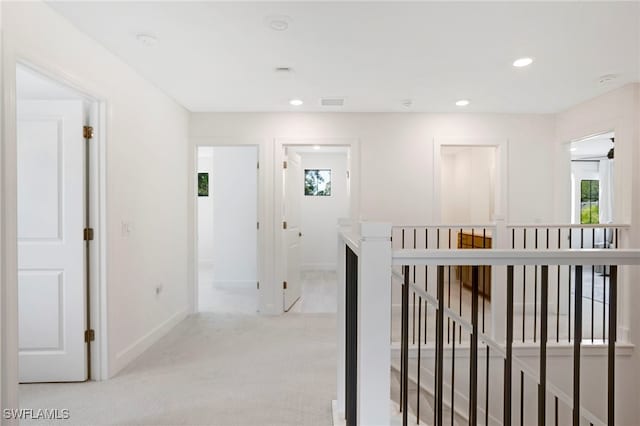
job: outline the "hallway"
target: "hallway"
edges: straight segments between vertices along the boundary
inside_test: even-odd
[[[21,408],[69,408],[70,420],[64,424],[85,425],[175,425],[179,424],[228,426],[233,425],[312,425],[325,426],[331,424],[331,400],[335,398],[336,341],[335,336],[336,322],[334,314],[289,314],[281,316],[254,316],[204,313],[189,317],[131,365],[109,381],[71,384],[38,384],[20,385]]]

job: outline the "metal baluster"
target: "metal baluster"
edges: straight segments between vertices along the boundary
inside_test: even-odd
[[[559,316],[560,308],[559,310],[560,302],[560,281],[561,267],[559,264],[557,267],[557,289],[556,312],[556,342],[559,342]],[[561,247],[561,228],[558,228],[558,243],[557,245],[559,250]]]
[[[558,413],[558,398],[556,395],[554,398],[555,408],[554,406],[555,420],[555,426],[558,426],[558,422],[559,418]]]
[[[451,390],[450,394],[451,402],[451,426],[454,426],[455,410],[455,358],[456,336],[456,322],[454,319],[452,322],[452,347],[451,370]]]
[[[617,279],[618,265],[610,265],[609,297],[609,325],[608,348],[608,396],[607,413],[608,425],[615,425],[615,352],[617,336]]]
[[[415,345],[416,320],[416,295],[414,291],[413,293],[413,312],[412,335],[412,344]],[[414,228],[413,233],[413,249],[416,249],[416,228]],[[416,281],[416,267],[417,266],[413,265],[413,281],[411,282],[415,283]]]
[[[575,290],[575,307],[574,344],[573,359],[574,363],[573,368],[573,426],[580,426],[580,360],[582,337],[582,265],[576,265]]]
[[[607,265],[602,265],[603,287],[603,292],[602,307],[603,305],[602,314],[602,341],[605,342],[606,340],[605,328],[606,324],[606,306],[607,284]],[[607,228],[604,228],[604,240],[603,247],[608,249],[607,244]]]
[[[424,327],[425,333],[424,337],[424,341],[425,345],[427,343],[428,317],[428,304],[426,300],[425,303],[425,308]],[[425,292],[429,293],[428,292],[428,267],[429,266],[425,265]],[[428,249],[428,228],[425,228],[425,249]]]
[[[520,426],[524,426],[524,373],[521,369],[520,374]]]
[[[507,304],[506,308],[507,312],[506,321],[506,335],[505,348],[506,354],[504,362],[504,383],[503,388],[504,392],[503,397],[504,404],[503,409],[503,422],[504,426],[511,426],[512,418],[511,406],[512,398],[512,357],[513,335],[513,323],[514,319],[513,314],[514,297],[513,293],[514,281],[514,269],[513,265],[507,265]]]
[[[442,426],[443,396],[443,347],[444,343],[443,339],[444,317],[444,266],[439,265],[437,274],[438,276],[438,286],[437,290],[438,302],[438,308],[436,316],[436,372],[435,377],[436,385],[435,389],[436,397],[436,406],[434,411],[436,420],[436,426]]]
[[[409,319],[408,315],[409,293],[409,265],[404,265],[404,284],[402,290],[403,319],[402,324],[403,322],[402,354],[402,358],[404,365],[404,370],[402,376],[402,389],[404,397],[402,400],[401,408],[403,416],[403,426],[408,426],[408,349],[408,341],[409,343],[408,334],[409,332],[408,327]]]
[[[539,369],[540,381],[538,391],[538,426],[545,426],[546,422],[546,380],[547,358],[547,344],[548,320],[547,316],[548,312],[548,266],[544,264],[541,268],[541,301],[540,350],[540,365]]]
[[[451,267],[449,264],[448,269],[448,294],[447,307],[450,308],[451,306]],[[450,343],[450,323],[451,321],[449,317],[447,317],[447,343]],[[448,230],[448,248],[451,249],[451,227]],[[459,279],[462,279],[460,266],[457,268]],[[461,242],[459,246],[461,247]]]
[[[572,320],[571,311],[571,298],[572,276],[572,266],[568,264],[568,275],[569,279],[568,286],[568,343],[571,341],[571,324]],[[569,249],[573,248],[572,247],[572,228],[569,228]]]
[[[421,390],[420,386],[421,372],[421,328],[422,320],[421,322],[422,310],[422,299],[420,296],[418,299],[419,308],[418,306],[418,347],[417,370],[417,383],[416,387],[417,391],[416,396],[416,424],[420,424],[420,400]],[[427,303],[425,300],[425,305]]]

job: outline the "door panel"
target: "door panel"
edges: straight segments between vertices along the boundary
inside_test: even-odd
[[[283,290],[284,298],[284,310],[287,312],[300,297],[301,293],[300,250],[300,241],[302,233],[300,227],[300,217],[301,203],[303,192],[303,180],[301,166],[301,160],[299,154],[292,153],[287,156],[287,166],[284,170],[284,220],[287,224],[287,228],[283,230],[283,235],[285,251],[284,268],[287,288]]]
[[[19,377],[22,382],[82,381],[87,379],[86,345],[84,341],[86,300],[83,229],[84,225],[84,171],[83,106],[81,101],[19,101],[18,106],[18,280],[19,310]]]

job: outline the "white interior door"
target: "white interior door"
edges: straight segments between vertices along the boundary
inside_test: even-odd
[[[301,293],[300,255],[301,249],[300,245],[302,234],[300,226],[301,214],[301,202],[304,189],[300,155],[296,153],[290,153],[287,157],[287,166],[284,170],[284,203],[283,210],[284,216],[283,221],[286,222],[286,229],[283,229],[283,235],[285,252],[284,266],[286,287],[283,291],[284,297],[284,310],[288,311],[300,297]]]
[[[68,101],[18,101],[17,151],[18,187],[18,276],[19,318],[19,377],[21,382],[85,381],[87,377],[87,357],[84,339],[86,300],[83,229],[84,225],[84,172],[83,105],[81,100]]]

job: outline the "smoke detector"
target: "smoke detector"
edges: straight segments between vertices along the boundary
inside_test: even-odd
[[[606,84],[616,79],[618,77],[614,74],[608,74],[606,75],[600,76],[598,80],[600,84]]]
[[[281,32],[287,30],[292,22],[292,20],[289,16],[283,15],[272,15],[265,18],[266,23],[272,30]]]
[[[136,35],[136,39],[143,45],[147,47],[151,47],[157,44],[158,40],[154,35],[144,33],[140,33]]]
[[[411,99],[406,99],[402,101],[401,100],[401,104],[404,108],[408,109],[411,108],[413,104],[413,100]]]

